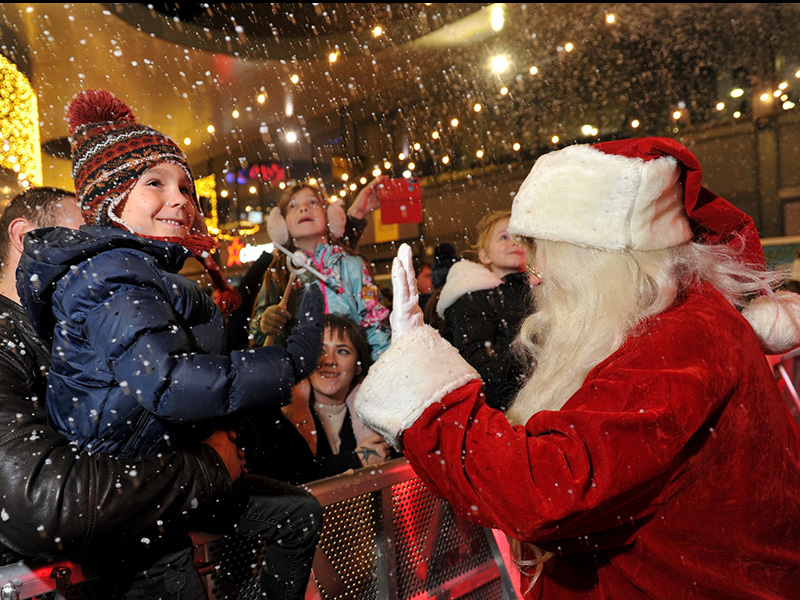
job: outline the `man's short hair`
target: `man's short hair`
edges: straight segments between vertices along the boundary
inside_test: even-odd
[[[0,257],[4,262],[8,255],[10,240],[8,226],[16,219],[23,218],[28,220],[38,228],[57,225],[62,207],[61,201],[66,197],[74,197],[73,193],[59,188],[51,187],[36,187],[23,192],[14,197],[0,217]]]

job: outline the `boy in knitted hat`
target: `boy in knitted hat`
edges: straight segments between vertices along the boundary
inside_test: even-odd
[[[542,283],[534,288],[536,311],[524,320],[517,342],[531,366],[526,383],[505,414],[486,405],[478,373],[421,321],[408,247],[402,247],[393,266],[392,346],[371,369],[356,400],[356,410],[367,425],[404,450],[414,469],[430,488],[451,502],[456,511],[479,524],[500,529],[515,540],[525,599],[796,598],[800,571],[800,429],[782,402],[762,348],[774,353],[800,345],[800,302],[794,294],[769,290],[781,279],[766,271],[753,220],[702,186],[700,164],[684,146],[664,137],[567,147],[539,158],[515,197],[508,231],[528,241],[530,267],[542,273]]]
[[[160,133],[136,122],[128,106],[106,91],[84,91],[74,98],[68,111],[73,148],[73,178],[86,225],[77,231],[55,228],[39,230],[27,235],[17,284],[22,302],[39,336],[53,343],[46,408],[56,428],[80,448],[125,457],[155,454],[170,446],[197,443],[208,426],[192,425],[246,409],[289,400],[292,385],[306,377],[315,367],[322,340],[322,297],[318,289],[307,296],[303,322],[294,330],[286,348],[272,347],[225,355],[223,315],[217,306],[196,284],[177,273],[190,255],[203,262],[221,291],[217,298],[223,308],[235,301],[209,254],[216,242],[206,234],[188,162],[176,144]],[[271,480],[245,476],[235,483],[229,505],[225,506],[223,528],[262,537],[268,544],[262,587],[269,597],[303,598],[318,533],[321,508],[306,492]],[[163,549],[159,552],[142,552],[128,570],[146,566],[149,574],[137,582],[142,598],[162,588],[176,564],[191,566],[190,544],[187,551],[185,530],[167,527],[163,539],[152,541]],[[204,597],[195,572],[185,598]],[[209,530],[207,520],[192,526]]]

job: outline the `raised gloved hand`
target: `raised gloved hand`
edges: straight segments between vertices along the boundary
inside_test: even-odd
[[[296,381],[300,381],[309,375],[315,368],[321,353],[324,328],[323,324],[324,308],[324,298],[318,284],[314,283],[307,290],[302,301],[298,323],[292,329],[287,341],[287,351],[292,362]]]
[[[423,314],[418,302],[419,297],[417,285],[412,264],[412,252],[410,246],[404,243],[400,247],[392,265],[393,309],[390,315],[390,321],[392,332],[392,341],[396,340],[413,328],[422,326],[424,322]]]

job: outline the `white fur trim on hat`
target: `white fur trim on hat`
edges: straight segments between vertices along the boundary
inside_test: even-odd
[[[341,200],[336,200],[328,205],[327,214],[328,227],[331,234],[334,238],[341,238],[344,234],[347,218],[343,203]]]
[[[269,236],[272,241],[285,246],[289,240],[289,234],[288,227],[279,207],[274,207],[267,216],[267,229]]]
[[[790,292],[782,291],[774,293],[774,297],[768,296],[762,296],[752,301],[748,306],[743,309],[742,313],[753,328],[766,354],[782,354],[800,346],[800,295]]]
[[[476,291],[492,289],[502,284],[503,280],[496,274],[489,269],[475,262],[463,260],[453,264],[449,271],[445,284],[442,288],[436,307],[437,314],[444,319],[445,310],[453,305],[461,296]]]
[[[666,156],[649,160],[609,154],[587,145],[575,145],[539,157],[514,198],[508,232],[526,237],[568,242],[581,246],[608,250],[657,250],[676,246],[692,239],[692,234],[684,206],[683,190],[679,180],[680,168],[675,158]]]
[[[480,377],[475,369],[468,364],[454,347],[441,338],[435,330],[426,324],[412,329],[391,344],[389,348],[370,369],[358,392],[355,403],[355,409],[359,417],[369,428],[378,433],[396,448],[400,448],[401,434],[414,423],[428,407],[439,401],[449,393]]]

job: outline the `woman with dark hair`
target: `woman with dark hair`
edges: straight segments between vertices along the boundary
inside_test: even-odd
[[[359,386],[371,364],[371,350],[363,330],[348,318],[330,314],[324,316],[324,332],[323,349],[316,368],[309,377],[293,387],[292,403],[279,409],[268,409],[250,418],[239,428],[242,444],[247,449],[247,471],[298,484],[338,474],[348,470],[378,464],[391,458],[389,446],[382,438],[364,425],[352,410],[352,404]]]

